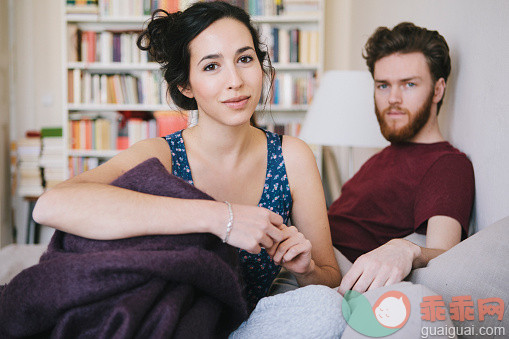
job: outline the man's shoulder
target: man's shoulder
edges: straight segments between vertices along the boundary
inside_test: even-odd
[[[435,155],[436,159],[433,163],[435,164],[440,163],[451,164],[455,164],[463,166],[472,167],[472,163],[466,154],[448,142],[446,141],[442,143],[437,148]]]
[[[407,171],[413,175],[424,175],[431,169],[435,167],[444,168],[453,171],[457,170],[473,172],[473,166],[467,155],[446,141],[429,144],[408,143],[392,144],[388,146],[367,160],[363,167],[363,171],[371,168],[380,169],[381,167]]]
[[[439,142],[426,144],[422,143],[411,143],[409,142],[397,144],[391,144],[373,157],[380,157],[389,156],[401,158],[418,158],[421,163],[427,160],[429,163],[433,163],[439,159],[445,160],[452,159],[451,162],[455,159],[461,159],[469,161],[468,156],[457,148],[447,141],[443,141]]]

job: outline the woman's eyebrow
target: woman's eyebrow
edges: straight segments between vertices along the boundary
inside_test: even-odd
[[[198,65],[203,61],[209,59],[216,59],[221,58],[224,56],[220,53],[216,54],[210,54],[205,56],[197,63]],[[253,47],[249,46],[245,46],[245,47],[240,48],[236,51],[236,55],[240,54],[248,50],[252,50],[254,51]]]
[[[197,64],[199,65],[201,62],[207,59],[217,59],[222,57],[222,54],[211,54],[204,56]]]
[[[240,54],[248,50],[252,50],[254,51],[253,47],[249,46],[244,46],[246,47],[239,48],[236,53],[236,54]]]

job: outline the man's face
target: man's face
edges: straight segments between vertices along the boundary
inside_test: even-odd
[[[424,55],[419,52],[405,54],[395,53],[378,60],[375,64],[374,71],[375,89],[374,94],[376,115],[383,135],[388,141],[393,142],[411,141],[423,128],[429,122],[432,115],[436,115],[437,104],[434,95],[434,84]]]

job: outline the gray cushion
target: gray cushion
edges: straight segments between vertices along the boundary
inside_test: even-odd
[[[420,304],[424,297],[436,295],[436,293],[425,286],[409,283],[411,282],[401,282],[396,284],[379,288],[363,293],[371,305],[375,305],[376,301],[385,293],[391,291],[398,291],[403,293],[409,298],[410,304],[410,314],[408,319],[401,329],[394,333],[386,336],[383,338],[421,338],[423,334],[430,333],[437,333],[440,328],[449,328],[453,325],[446,311],[444,315],[445,319],[441,321],[438,320],[433,322],[421,319]],[[371,338],[357,332],[349,326],[347,326],[341,338],[344,339],[352,339]],[[428,338],[446,338],[446,336],[431,336]],[[448,338],[457,338],[454,334]]]
[[[5,247],[0,250],[0,285],[6,284],[15,276],[25,269],[38,263],[40,257],[47,248],[47,245],[43,244],[32,245],[12,244]]]
[[[452,297],[463,296],[471,296],[475,310],[475,318],[471,321],[453,321],[456,326],[469,327],[473,326],[476,330],[482,327],[505,327],[505,335],[509,335],[509,291],[508,287],[509,275],[509,216],[475,234],[429,262],[427,267],[412,271],[409,281],[427,286],[438,294],[442,296],[447,305]],[[505,311],[502,321],[497,320],[496,315],[486,315],[483,322],[479,321],[478,300],[488,298],[502,298],[505,303]],[[465,338],[475,338],[466,334]]]

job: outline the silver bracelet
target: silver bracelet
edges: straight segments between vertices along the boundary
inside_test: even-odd
[[[232,229],[233,223],[233,212],[231,204],[227,201],[224,201],[228,208],[229,216],[229,220],[226,228],[226,232],[225,236],[223,240],[223,243],[227,243],[230,234]]]

